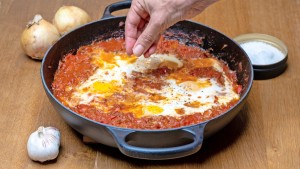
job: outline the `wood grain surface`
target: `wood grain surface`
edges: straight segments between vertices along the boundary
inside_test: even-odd
[[[252,89],[245,105],[237,117],[227,126],[211,137],[205,140],[201,150],[195,154],[181,159],[162,161],[151,161],[132,159],[121,154],[117,149],[98,144],[84,144],[81,135],[68,126],[51,105],[43,89],[40,76],[40,70],[41,62],[33,60],[25,55],[20,45],[21,34],[26,24],[35,14],[39,13],[46,19],[51,21],[57,9],[63,5],[74,5],[86,9],[94,21],[101,17],[105,7],[116,0],[0,0],[0,84],[0,168],[6,169],[23,168],[32,169],[39,168],[60,169],[58,168],[85,169],[89,168],[98,169],[135,169],[139,168],[152,169],[156,168],[163,169],[214,169],[218,168],[225,169],[259,169],[263,168],[276,169],[300,169],[300,163],[300,35],[300,0],[221,0],[191,20],[203,23],[222,32],[232,38],[238,35],[246,33],[263,33],[275,36],[285,42],[288,48],[288,69],[278,77],[267,80],[255,80]],[[26,146],[29,135],[41,125],[46,126],[53,126],[60,129],[62,136],[60,153],[57,159],[43,164],[31,161],[27,154]],[[114,13],[116,15],[126,15],[126,10]]]

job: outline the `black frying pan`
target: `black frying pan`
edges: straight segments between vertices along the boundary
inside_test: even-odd
[[[157,160],[177,158],[193,154],[200,149],[204,138],[214,133],[225,126],[238,114],[245,102],[252,85],[253,79],[253,69],[249,59],[241,47],[232,40],[223,34],[213,29],[199,23],[190,21],[182,21],[169,28],[168,31],[174,33],[170,38],[176,39],[187,44],[198,45],[203,48],[208,50],[220,59],[228,63],[229,67],[237,72],[238,81],[242,86],[241,98],[237,104],[224,113],[212,119],[194,125],[171,129],[157,130],[142,130],[122,128],[100,123],[77,114],[66,107],[55,98],[52,92],[51,85],[56,70],[59,62],[64,55],[70,52],[75,52],[80,46],[89,44],[96,40],[102,40],[114,37],[124,37],[124,27],[125,17],[113,17],[111,14],[113,11],[130,7],[131,1],[123,1],[111,5],[106,8],[102,19],[85,25],[65,35],[52,46],[45,55],[42,63],[41,72],[42,82],[47,95],[54,108],[71,127],[80,133],[93,139],[98,142],[109,146],[116,147],[125,155],[136,158]],[[195,37],[204,37],[203,43],[197,44],[194,40]]]

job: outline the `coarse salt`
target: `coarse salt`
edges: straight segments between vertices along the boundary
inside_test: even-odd
[[[241,44],[241,46],[245,51],[249,57],[253,65],[266,65],[276,63],[284,59],[285,56],[284,53],[277,48],[270,44],[264,42],[256,41],[252,41],[250,42],[246,42]]]

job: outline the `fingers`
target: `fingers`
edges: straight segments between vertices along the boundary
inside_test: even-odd
[[[159,39],[160,35],[159,33],[158,37],[159,36],[151,46],[144,54],[145,59],[146,58],[151,57],[149,56],[153,54],[154,53],[155,53],[158,43],[160,38]]]
[[[157,17],[152,17],[149,22],[136,41],[136,42],[133,48],[133,54],[136,54],[134,55],[139,56],[143,54],[147,54],[144,56],[147,56],[153,54],[156,48],[158,40],[159,40],[159,36],[161,33],[161,31],[162,23],[160,23],[160,19],[155,18]]]
[[[144,8],[146,6],[144,1],[134,0],[130,9],[127,15],[126,21],[125,24],[125,43],[126,51],[128,55],[134,54],[138,56],[144,54],[147,56],[151,55],[155,51],[159,37],[161,28],[161,24],[155,20],[152,19],[156,17],[151,16],[152,20],[150,18],[150,14],[148,10]]]
[[[147,58],[151,56],[155,51],[157,47],[157,44],[153,44],[144,54],[144,57]]]
[[[135,44],[140,33],[139,30],[145,26],[145,22],[148,17],[148,14],[142,7],[139,3],[135,3],[135,0],[132,4],[132,6],[129,11],[125,22],[125,45],[127,54],[131,55],[133,52],[132,50]]]

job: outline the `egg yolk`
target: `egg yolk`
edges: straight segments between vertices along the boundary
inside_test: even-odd
[[[150,105],[152,106],[148,106],[144,107],[144,111],[146,115],[148,113],[153,114],[159,114],[163,112],[163,108],[162,108],[158,106]]]
[[[118,91],[118,87],[114,84],[114,81],[108,82],[109,83],[105,82],[101,82],[97,81],[98,82],[93,83],[92,88],[92,92],[95,93],[103,94],[108,93],[114,93]]]

